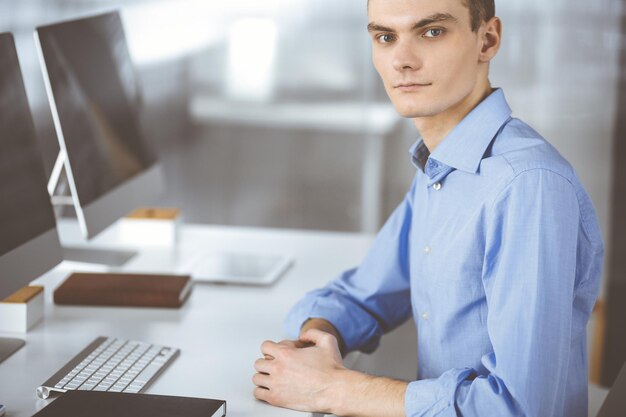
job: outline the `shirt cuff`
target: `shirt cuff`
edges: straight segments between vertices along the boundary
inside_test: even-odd
[[[446,417],[456,417],[455,402],[455,396],[457,388],[462,382],[470,377],[474,371],[468,367],[463,369],[452,369],[442,374],[439,378],[422,380],[412,382],[408,385],[405,396],[405,415],[408,417],[427,417],[431,416]]]

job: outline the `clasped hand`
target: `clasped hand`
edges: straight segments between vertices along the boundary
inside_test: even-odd
[[[301,411],[331,413],[332,405],[335,400],[336,386],[340,380],[339,375],[346,370],[343,364],[337,340],[332,334],[316,329],[306,330],[297,341],[286,340],[276,343],[269,340],[262,343],[261,348],[264,358],[258,359],[255,363],[255,368],[257,372],[253,377],[253,381],[256,386],[254,390],[254,396],[258,399],[273,405]]]

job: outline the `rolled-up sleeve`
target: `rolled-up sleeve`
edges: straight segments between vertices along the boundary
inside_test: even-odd
[[[359,268],[348,270],[324,287],[310,292],[292,308],[285,322],[287,330],[291,337],[297,337],[303,323],[310,318],[323,318],[332,323],[342,336],[347,351],[358,350],[369,352],[377,347],[381,335],[396,327],[411,316],[411,303],[409,283],[409,242],[408,238],[411,226],[413,197],[415,180],[411,189],[378,234],[371,248]]]
[[[574,299],[578,286],[584,286],[577,273],[577,252],[581,225],[579,205],[575,189],[566,178],[548,170],[534,169],[518,174],[493,201],[485,231],[485,263],[482,277],[488,309],[487,326],[492,350],[481,358],[483,369],[452,369],[442,374],[439,378],[412,382],[406,391],[405,408],[406,416],[557,416],[564,407],[569,378],[581,376],[569,374],[571,357],[585,354],[571,347],[578,342],[573,343]],[[580,405],[586,407],[586,391]]]

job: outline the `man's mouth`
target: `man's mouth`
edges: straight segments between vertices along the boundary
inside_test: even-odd
[[[408,92],[418,91],[422,89],[431,85],[433,84],[428,83],[418,83],[407,82],[403,83],[399,83],[393,87],[401,91]]]

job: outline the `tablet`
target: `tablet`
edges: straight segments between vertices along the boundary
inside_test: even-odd
[[[245,253],[224,252],[199,256],[193,264],[190,272],[195,282],[210,282],[230,284],[257,285],[271,285],[285,273],[293,263],[293,258],[287,255],[271,254]]]

